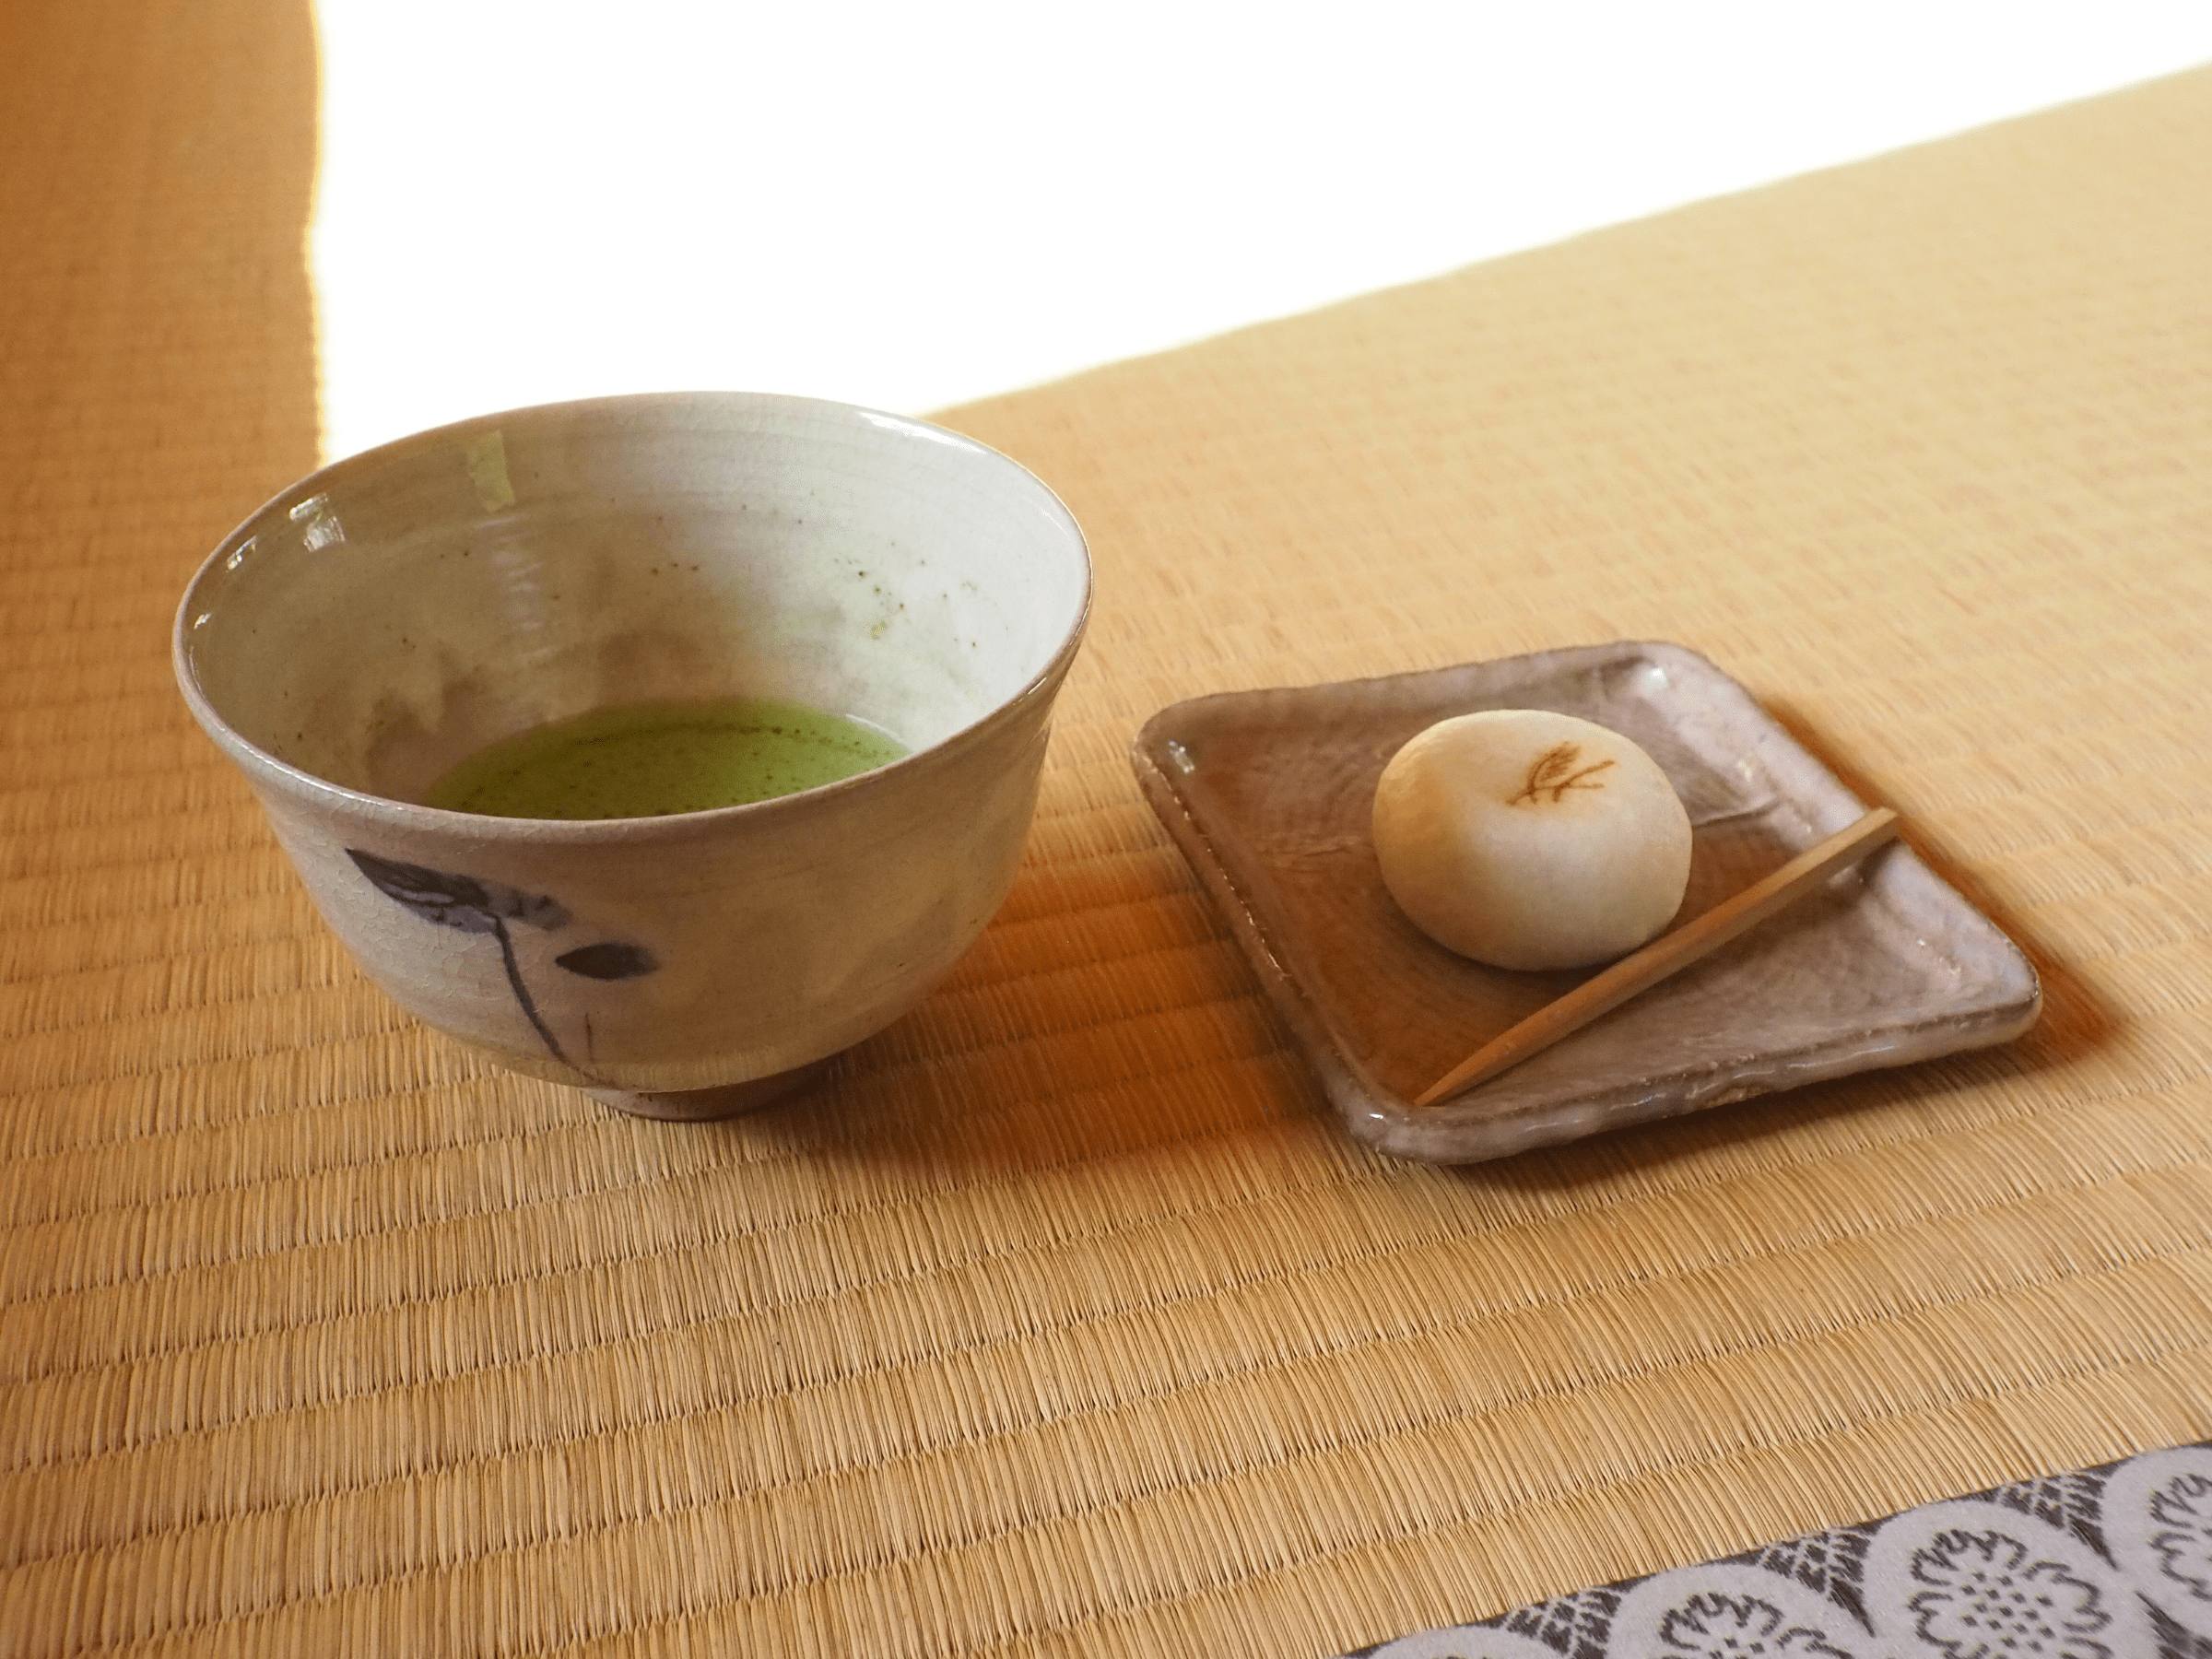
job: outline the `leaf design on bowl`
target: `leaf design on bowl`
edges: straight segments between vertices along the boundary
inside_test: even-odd
[[[378,890],[426,920],[473,934],[498,933],[501,921],[513,920],[548,931],[567,924],[571,915],[558,900],[474,877],[387,859],[349,847],[347,855]]]
[[[507,924],[512,920],[547,932],[568,924],[571,913],[556,900],[462,874],[441,871],[348,848],[347,855],[374,888],[421,919],[468,934],[489,934],[499,941],[505,975],[520,1007],[550,1053],[564,1065],[573,1065],[538,1011],[522,976]],[[634,952],[650,965],[650,956],[635,946],[612,948]],[[568,956],[588,956],[609,947],[587,947]],[[589,977],[625,977],[616,973],[596,973]]]
[[[653,954],[643,947],[617,941],[607,941],[576,948],[556,957],[557,965],[581,976],[602,981],[613,981],[637,977],[655,971],[659,965]]]

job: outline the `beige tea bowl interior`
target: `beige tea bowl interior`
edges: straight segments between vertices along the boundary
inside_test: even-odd
[[[1007,458],[928,424],[833,404],[735,393],[606,399],[518,411],[426,433],[332,465],[277,496],[225,540],[190,585],[176,619],[175,670],[194,716],[245,773],[320,910],[370,976],[405,1007],[510,1066],[653,1116],[715,1117],[773,1098],[919,1001],[976,937],[1010,887],[1034,806],[1053,700],[1077,648],[1088,605],[1089,564],[1078,526],[1049,488]],[[563,821],[485,817],[419,805],[425,789],[459,760],[510,735],[614,704],[735,697],[793,700],[881,726],[913,752],[853,779],[751,805],[659,818]]]

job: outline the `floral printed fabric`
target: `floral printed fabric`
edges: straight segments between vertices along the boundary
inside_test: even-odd
[[[1351,1659],[2212,1659],[2212,1443],[2152,1453],[2095,1469],[2021,1483],[1906,1512],[1883,1521],[1815,1534],[1733,1558],[1558,1597],[1476,1624],[1414,1634],[1368,1649]]]

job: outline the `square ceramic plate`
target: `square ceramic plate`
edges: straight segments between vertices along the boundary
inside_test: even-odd
[[[1861,816],[1865,806],[1730,678],[1695,652],[1663,642],[1578,648],[1371,680],[1199,698],[1160,711],[1136,736],[1132,759],[1148,799],[1221,910],[1330,1097],[1357,1136],[1392,1154],[1444,1162],[1474,1161],[1826,1078],[2006,1041],[2029,1029],[2040,1012],[2040,984],[2025,955],[1904,844],[1894,843],[1719,952],[1494,1080],[1430,1109],[1410,1100],[1477,1047],[1587,977],[1585,972],[1524,973],[1489,968],[1448,952],[1412,926],[1383,888],[1368,830],[1373,787],[1386,761],[1411,735],[1441,718],[1488,708],[1542,708],[1581,716],[1625,734],[1653,756],[1682,795],[1694,829],[1693,865],[1677,926]]]

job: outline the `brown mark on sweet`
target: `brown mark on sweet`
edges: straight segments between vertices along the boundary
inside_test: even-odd
[[[1578,769],[1582,752],[1580,745],[1571,741],[1559,744],[1540,755],[1531,766],[1520,792],[1508,799],[1507,804],[1537,803],[1547,797],[1552,804],[1559,804],[1569,790],[1595,790],[1605,788],[1605,782],[1594,780],[1594,776],[1616,764],[1612,758]]]

